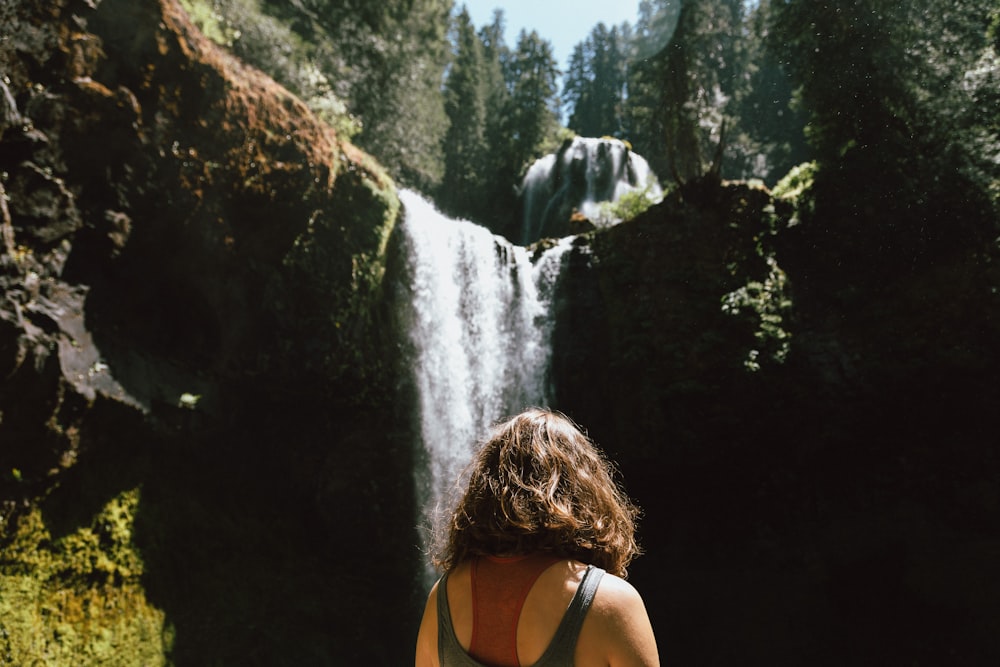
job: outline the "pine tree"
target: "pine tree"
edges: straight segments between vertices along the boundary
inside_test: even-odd
[[[742,33],[742,2],[738,0],[682,0],[676,27],[666,48],[654,57],[652,67],[645,73],[659,84],[659,105],[657,112],[663,125],[663,147],[669,174],[682,183],[719,166],[718,148],[725,143],[724,130],[731,101],[738,85],[738,76],[745,68],[741,39]]]
[[[586,136],[611,136],[624,137],[624,109],[628,54],[630,44],[631,30],[627,23],[622,26],[608,29],[604,23],[598,23],[586,40],[575,47],[570,62],[570,67],[565,78],[563,99],[571,110],[568,126],[577,133]]]
[[[512,54],[506,76],[510,97],[509,115],[511,122],[511,129],[508,165],[513,169],[520,171],[531,161],[554,147],[559,128],[558,119],[558,78],[559,74],[550,43],[540,37],[536,31],[528,32],[521,30],[516,51]]]
[[[575,45],[571,54],[567,70],[564,74],[562,98],[569,120],[567,125],[579,134],[586,134],[586,131],[579,128],[583,125],[582,118],[585,114],[591,93],[590,78],[590,55],[588,51],[590,46],[589,39]]]
[[[734,0],[642,0],[634,33],[625,107],[625,133],[637,151],[644,155],[659,175],[685,181],[716,167],[725,178],[761,178],[772,184],[809,155],[803,136],[804,116],[792,106],[793,88],[789,72],[763,43],[768,29],[770,0],[759,0],[747,14],[747,4]]]
[[[809,120],[808,137],[820,163],[812,193],[822,218],[815,233],[823,236],[829,261],[858,272],[910,270],[927,265],[942,253],[984,242],[996,234],[996,188],[1000,180],[1000,152],[996,108],[1000,63],[989,39],[990,12],[996,8],[994,0],[957,0],[947,3],[924,0],[902,3],[885,0],[859,0],[835,4],[791,0],[774,4],[769,44],[791,73]]]
[[[793,104],[794,88],[788,69],[765,44],[768,31],[771,0],[761,0],[749,16],[746,26],[747,44],[747,85],[738,92],[734,107],[738,125],[733,129],[742,134],[739,138],[746,152],[742,176],[760,178],[772,187],[794,167],[810,159],[811,152],[805,141],[804,131],[806,119],[798,105]]]
[[[504,14],[502,10],[496,10],[491,24],[482,27],[479,32],[484,57],[483,82],[487,92],[487,106],[485,136],[487,150],[483,158],[485,180],[478,219],[482,220],[499,233],[504,233],[517,222],[514,218],[514,196],[519,166],[511,159],[514,132],[511,114],[511,90],[507,80],[512,54],[504,39]]]
[[[427,192],[434,191],[443,175],[443,142],[448,123],[441,89],[448,57],[448,31],[452,0],[411,0],[411,9],[379,36],[370,69],[364,72],[364,82],[354,87],[352,98],[365,125],[357,141],[358,145],[377,157],[402,184]]]
[[[665,144],[665,130],[662,116],[659,112],[661,94],[660,87],[660,60],[657,56],[661,53],[669,42],[676,28],[680,7],[680,0],[642,0],[639,5],[639,12],[630,49],[632,63],[628,70],[627,85],[628,95],[624,111],[625,133],[634,148],[646,158],[655,172],[663,177],[669,173]]]
[[[450,124],[445,140],[444,150],[445,170],[438,200],[444,210],[456,216],[477,218],[482,201],[484,180],[489,176],[486,172],[486,161],[489,151],[486,136],[487,124],[486,111],[491,91],[487,87],[489,74],[484,57],[482,42],[477,34],[465,6],[454,19],[453,40],[454,55],[445,84],[445,108]]]

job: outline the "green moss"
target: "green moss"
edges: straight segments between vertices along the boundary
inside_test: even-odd
[[[662,196],[654,192],[655,180],[651,177],[644,188],[633,190],[625,193],[615,202],[606,202],[600,206],[600,215],[593,221],[595,225],[602,228],[634,219],[657,203],[662,200]]]
[[[163,612],[149,605],[142,587],[143,562],[131,539],[140,490],[131,489],[110,500],[89,524],[61,537],[53,537],[37,507],[21,517],[12,536],[0,552],[0,665],[165,665],[170,647]]]
[[[215,8],[214,4],[203,0],[180,0],[180,4],[188,14],[193,24],[199,28],[205,36],[218,44],[229,47],[238,36],[228,24],[225,17]]]
[[[793,227],[812,216],[815,209],[814,192],[814,183],[819,170],[818,164],[814,161],[801,164],[791,169],[788,174],[775,185],[772,194],[775,204],[771,211],[782,209],[787,212],[775,215],[772,224],[777,223],[779,218],[785,218],[781,226]]]
[[[788,174],[779,181],[775,186],[772,193],[774,197],[795,203],[800,197],[812,187],[818,167],[816,162],[807,162],[799,165],[791,169]]]

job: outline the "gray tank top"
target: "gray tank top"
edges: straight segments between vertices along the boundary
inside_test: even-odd
[[[576,644],[583,621],[590,606],[605,570],[589,564],[574,596],[563,617],[551,642],[539,660],[530,667],[572,667]],[[439,661],[442,667],[488,667],[474,659],[465,652],[457,640],[452,623],[447,597],[447,573],[439,582],[437,597]]]

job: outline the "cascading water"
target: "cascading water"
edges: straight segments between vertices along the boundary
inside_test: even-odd
[[[399,303],[400,317],[405,326],[412,355],[412,368],[419,406],[421,472],[417,474],[417,502],[426,519],[433,521],[436,509],[449,500],[458,476],[470,459],[474,447],[494,421],[532,405],[545,405],[549,399],[548,376],[552,322],[549,307],[563,258],[572,240],[568,239],[542,253],[533,263],[526,249],[515,245],[470,222],[446,218],[418,194],[404,190],[399,193],[406,212],[399,227],[407,261],[405,296]]]
[[[576,137],[571,141],[565,142],[558,152],[539,159],[529,169],[524,177],[521,189],[523,216],[521,243],[528,244],[547,236],[563,236],[566,232],[566,225],[575,211],[592,221],[617,222],[603,219],[608,215],[602,210],[602,203],[617,201],[628,192],[643,191],[654,203],[662,198],[662,190],[647,161],[640,155],[631,151],[625,143],[617,139]]]

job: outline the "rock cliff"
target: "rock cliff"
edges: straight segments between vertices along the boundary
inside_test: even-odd
[[[120,664],[227,663],[252,653],[260,664],[311,664],[326,655],[344,656],[343,637],[365,638],[358,621],[377,608],[373,592],[395,587],[406,605],[413,577],[393,551],[414,548],[407,517],[385,514],[409,497],[407,488],[377,479],[407,479],[409,461],[389,432],[383,415],[366,421],[364,414],[386,407],[389,357],[378,324],[383,252],[399,208],[393,184],[377,165],[315,118],[304,104],[263,75],[228,56],[196,32],[175,0],[15,0],[0,7],[0,223],[2,231],[0,330],[0,490],[3,539],[0,574],[0,660],[21,664],[36,657],[50,664],[90,664],[113,658]],[[361,560],[374,567],[361,576],[351,570]]]
[[[997,436],[991,415],[1000,400],[998,333],[1000,305],[996,247],[989,245],[942,250],[928,269],[886,264],[894,249],[857,247],[860,254],[838,260],[836,247],[824,244],[837,219],[814,226],[801,220],[789,202],[743,184],[720,184],[708,178],[690,183],[633,221],[579,238],[563,280],[555,331],[553,370],[559,407],[585,424],[621,468],[626,488],[645,510],[640,533],[647,552],[632,568],[632,581],[644,593],[665,657],[680,664],[891,664],[928,662],[974,664],[999,658],[1000,579],[991,563],[1000,547]],[[865,273],[854,270],[868,262],[882,262]]]

